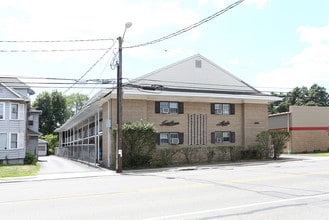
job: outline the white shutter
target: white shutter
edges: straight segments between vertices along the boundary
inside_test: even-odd
[[[24,135],[25,137],[24,133],[17,133],[17,148],[19,149],[23,149],[25,145],[25,140]]]
[[[26,116],[25,108],[25,104],[19,104],[18,107],[18,120],[25,120]]]

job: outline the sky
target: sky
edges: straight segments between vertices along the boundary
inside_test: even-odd
[[[118,46],[117,37],[124,35],[123,50],[123,78],[133,79],[196,54],[200,54],[257,89],[266,92],[270,91],[279,92],[289,91],[295,87],[309,87],[315,83],[329,90],[329,0],[302,1],[298,0],[246,0],[230,10],[184,33],[158,43],[132,48],[128,47],[149,42],[176,32],[212,15],[237,1],[238,0],[122,0],[118,1],[104,0],[9,0],[0,0],[0,76],[16,76],[30,85],[37,95],[44,90],[50,92],[56,89],[66,94],[77,92],[91,96],[102,86],[113,86],[109,84],[100,84],[96,79],[116,79],[116,70],[114,64],[117,58]],[[127,22],[133,23],[130,28],[124,29]],[[96,41],[80,41],[89,39],[99,39]],[[97,83],[91,85],[84,83]]]

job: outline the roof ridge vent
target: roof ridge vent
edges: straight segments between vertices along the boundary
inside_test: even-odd
[[[195,68],[202,68],[202,61],[200,59],[196,59],[195,62]]]

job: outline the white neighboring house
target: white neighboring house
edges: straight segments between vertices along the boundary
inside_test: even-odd
[[[38,136],[39,138],[40,134],[38,131],[39,125],[31,126],[29,123],[28,118],[35,118],[38,123],[38,118],[41,111],[36,110],[32,111],[30,108],[30,95],[34,95],[34,91],[27,85],[15,77],[0,77],[0,164],[23,164],[26,153],[28,151],[37,155]]]

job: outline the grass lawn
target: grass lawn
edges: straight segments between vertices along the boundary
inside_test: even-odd
[[[37,165],[7,165],[9,166],[1,165],[0,168],[0,178],[9,177],[16,177],[31,176],[36,175],[40,169],[40,165],[38,162]]]

